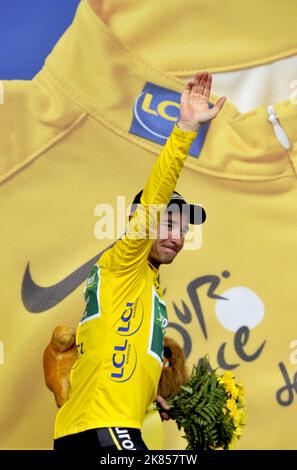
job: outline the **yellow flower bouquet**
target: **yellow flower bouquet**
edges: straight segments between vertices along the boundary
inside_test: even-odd
[[[199,359],[197,366],[194,366],[191,376],[178,394],[167,400],[170,407],[169,414],[171,418],[175,420],[179,429],[183,429],[188,444],[187,450],[205,450],[234,449],[235,445],[242,434],[242,427],[246,422],[246,411],[243,384],[240,382],[236,383],[234,377],[231,372],[227,371],[223,375],[219,375],[214,371],[210,371],[209,363],[207,357]]]

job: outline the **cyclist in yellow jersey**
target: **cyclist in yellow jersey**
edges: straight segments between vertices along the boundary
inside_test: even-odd
[[[198,73],[185,87],[181,96],[180,109],[180,119],[155,163],[144,189],[134,200],[134,211],[124,235],[111,247],[104,251],[88,278],[85,291],[86,308],[79,325],[76,339],[79,350],[79,357],[71,372],[71,390],[69,399],[58,412],[55,424],[55,449],[59,451],[73,450],[95,452],[101,449],[146,449],[140,430],[147,408],[156,398],[163,360],[163,338],[167,322],[167,314],[158,280],[159,265],[171,263],[183,246],[185,233],[189,223],[201,224],[205,219],[205,212],[200,206],[188,205],[181,195],[174,191],[179,176],[191,145],[196,136],[200,124],[214,118],[223,106],[225,98],[221,97],[211,109],[208,105],[211,86],[211,77],[207,72]],[[162,204],[161,220],[157,214]],[[149,236],[156,230],[154,237]],[[165,211],[167,205],[171,211]]]

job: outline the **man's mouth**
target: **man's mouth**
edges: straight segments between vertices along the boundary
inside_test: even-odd
[[[175,248],[166,246],[163,246],[163,250],[165,250],[168,254],[172,254],[176,255],[177,252]]]

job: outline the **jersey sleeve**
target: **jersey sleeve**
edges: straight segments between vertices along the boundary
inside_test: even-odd
[[[162,211],[156,209],[163,206],[163,211],[169,202],[186,159],[191,145],[198,132],[188,132],[180,130],[176,125],[172,132],[155,163],[142,194],[141,202],[128,225],[125,233],[106,254],[108,258],[109,269],[120,272],[139,269],[145,264],[154,239],[150,235],[154,233],[158,221],[158,217]]]

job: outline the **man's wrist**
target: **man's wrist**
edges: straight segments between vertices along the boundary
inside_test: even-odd
[[[198,131],[200,126],[200,124],[198,123],[191,123],[193,122],[179,120],[176,124],[178,128],[184,131],[190,131],[190,132],[194,131]]]

